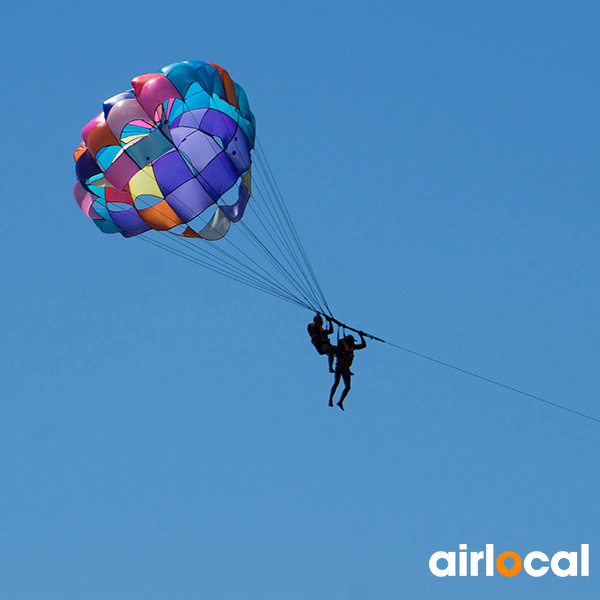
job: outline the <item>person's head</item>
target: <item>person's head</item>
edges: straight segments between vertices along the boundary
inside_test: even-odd
[[[347,335],[345,338],[346,343],[351,347],[353,347],[355,343],[355,339],[354,336],[350,335]]]
[[[323,323],[323,319],[321,315],[320,314],[316,314],[314,319],[314,323],[318,325],[322,325]]]

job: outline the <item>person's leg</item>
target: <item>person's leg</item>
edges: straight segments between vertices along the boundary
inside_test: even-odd
[[[332,373],[334,372],[333,365],[333,363],[336,351],[336,347],[330,344],[324,345],[324,349],[328,356],[329,372]]]
[[[336,372],[335,375],[333,387],[332,387],[329,400],[329,406],[333,406],[333,397],[338,386],[340,379],[340,373]]]
[[[345,387],[342,393],[340,400],[337,404],[344,411],[343,402],[349,392],[351,388],[351,376],[349,371],[343,373],[342,376],[344,381]]]

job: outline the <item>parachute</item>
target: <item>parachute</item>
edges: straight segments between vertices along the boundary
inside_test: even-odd
[[[79,207],[105,233],[118,233],[127,238],[138,238],[238,281],[312,310],[330,312],[298,235],[256,137],[256,123],[243,88],[220,65],[199,61],[184,61],[165,66],[160,72],[137,76],[130,82],[133,87],[104,101],[103,111],[82,129],[82,142],[74,153],[77,180],[72,191]],[[259,184],[258,194],[252,173],[257,171]],[[232,236],[233,225],[237,225],[239,235]]]
[[[243,89],[232,81],[225,69],[205,63],[191,62],[171,65],[162,69],[162,73],[143,75],[132,79],[133,88],[104,102],[104,110],[82,130],[83,142],[75,153],[77,181],[73,192],[79,205],[101,230],[110,233],[118,232],[128,238],[151,230],[165,230],[178,235],[215,240],[226,236],[231,224],[241,219],[250,196],[250,155],[255,139],[255,122]],[[218,201],[235,185],[238,189],[237,202],[219,207]],[[197,218],[211,208],[213,215],[207,224]]]

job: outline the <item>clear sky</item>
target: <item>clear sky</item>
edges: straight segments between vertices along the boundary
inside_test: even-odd
[[[599,73],[598,2],[517,1],[257,2],[24,2],[3,6],[2,144],[0,346],[0,597],[12,600],[161,600],[167,598],[207,600],[597,599],[600,573],[600,529],[598,515],[600,425],[373,341],[357,356],[345,413],[326,405],[332,377],[305,334],[311,313],[225,279],[139,242],[102,234],[79,210],[72,197],[73,157],[83,125],[100,111],[103,100],[128,88],[132,77],[180,60],[199,59],[223,64],[248,93],[262,144],[330,305],[338,318],[392,342],[600,418],[598,373]],[[576,551],[583,542],[591,545],[590,577],[433,577],[428,559],[435,551],[482,550],[486,544],[520,553]]]

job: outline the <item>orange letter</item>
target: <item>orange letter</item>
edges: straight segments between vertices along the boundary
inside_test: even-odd
[[[496,563],[496,567],[499,573],[507,577],[510,577],[514,576],[520,572],[522,568],[522,560],[520,556],[516,553],[511,551],[507,551],[500,554],[497,558]],[[511,557],[514,561],[514,565],[509,569],[505,566],[504,562],[507,557]]]

